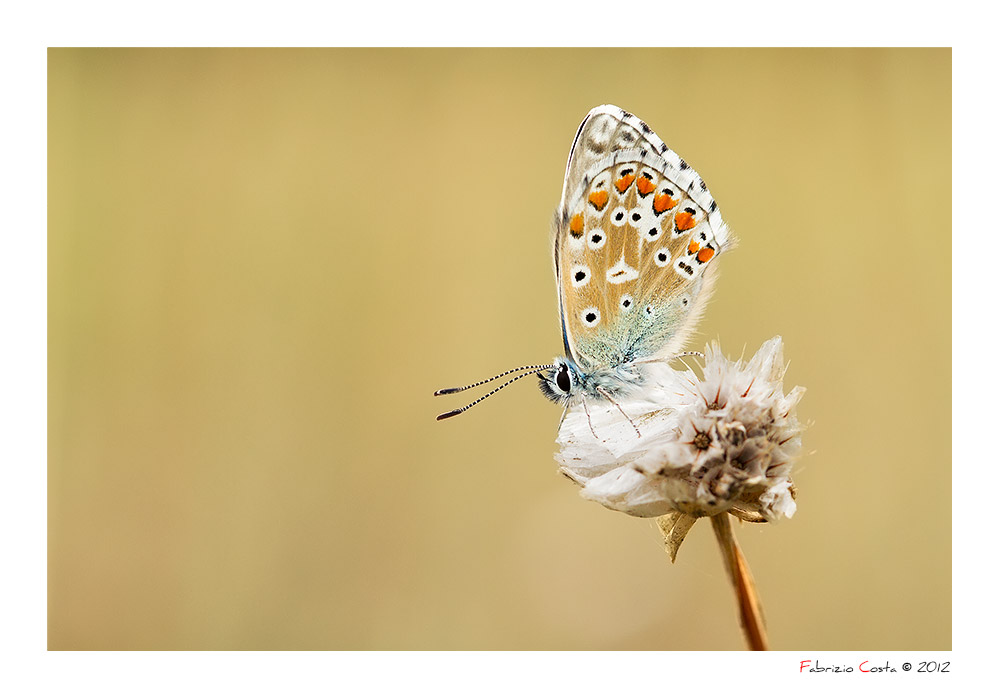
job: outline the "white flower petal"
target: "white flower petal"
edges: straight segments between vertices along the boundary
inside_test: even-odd
[[[746,367],[748,373],[763,378],[768,382],[780,382],[784,373],[782,341],[780,336],[776,336],[765,342],[755,354]]]
[[[764,515],[770,520],[792,517],[796,511],[797,506],[791,494],[791,483],[786,480],[765,492],[760,499]]]
[[[636,517],[652,517],[659,516],[671,511],[670,503],[664,498],[656,481],[639,472],[631,466],[622,466],[596,478],[590,480],[580,493],[583,497],[598,502],[608,508],[621,511]]]

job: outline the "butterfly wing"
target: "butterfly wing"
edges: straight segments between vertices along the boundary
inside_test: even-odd
[[[607,104],[591,111],[580,126],[570,153],[556,225],[555,255],[563,335],[567,353],[583,368],[612,367],[640,359],[674,355],[690,334],[711,292],[715,258],[735,243],[704,181],[641,120],[619,108]]]

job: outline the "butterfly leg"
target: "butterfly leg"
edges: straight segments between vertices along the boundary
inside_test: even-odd
[[[593,435],[599,442],[600,440],[594,429],[588,407],[584,396],[581,393],[580,397],[588,420],[588,424]]]
[[[597,386],[597,391],[608,400],[615,405],[636,432],[638,437],[642,437],[641,433],[635,424],[622,408],[605,389]]]
[[[561,431],[562,425],[568,412],[569,406],[569,402],[566,402],[557,428],[557,433]]]
[[[678,353],[668,357],[657,357],[635,361],[631,364],[647,364],[661,362],[669,363],[675,360],[690,356],[696,356],[704,359],[704,353],[697,351],[687,351],[685,352]]]

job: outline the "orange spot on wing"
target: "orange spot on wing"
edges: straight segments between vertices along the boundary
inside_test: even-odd
[[[645,196],[652,192],[655,188],[655,186],[651,180],[641,176],[636,183],[636,188],[641,196]]]
[[[656,214],[660,214],[677,206],[677,201],[673,199],[668,195],[664,193],[654,199],[653,206],[654,211]]]
[[[696,241],[692,240],[689,244],[688,249],[689,254],[693,254],[699,251],[699,245]]]
[[[688,230],[696,225],[693,215],[685,211],[682,211],[675,215],[675,222],[677,230],[680,231]]]
[[[710,247],[703,247],[698,253],[697,258],[699,262],[704,263],[711,259],[713,256],[715,251]]]
[[[572,217],[570,223],[570,231],[574,236],[578,236],[582,235],[584,228],[584,218],[582,212],[581,214],[577,214]]]
[[[620,193],[624,193],[636,178],[636,175],[627,175],[622,177],[616,181],[616,187]]]
[[[598,211],[602,210],[608,202],[609,196],[608,192],[604,190],[593,192],[589,195],[588,200]]]

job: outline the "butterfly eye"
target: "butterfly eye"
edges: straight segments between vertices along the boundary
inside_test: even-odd
[[[556,383],[559,389],[565,393],[569,393],[571,388],[571,381],[568,370],[567,365],[561,365],[556,376]]]

